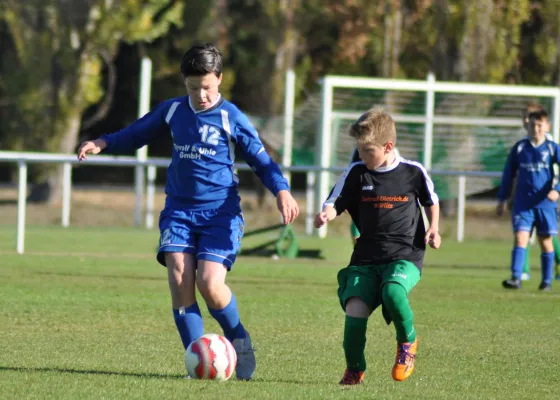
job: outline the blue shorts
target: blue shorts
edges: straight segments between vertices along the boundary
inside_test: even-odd
[[[230,271],[239,250],[244,227],[244,221],[241,213],[227,212],[221,210],[187,211],[166,208],[160,213],[159,226],[161,234],[160,239],[160,245],[157,256],[158,262],[165,266],[164,253],[173,252],[195,254],[197,260],[206,260],[221,263]]]
[[[514,232],[524,231],[531,232],[534,226],[535,227],[538,235],[545,235],[556,236],[558,233],[558,212],[556,208],[536,208],[534,209],[520,211],[512,215],[512,221]]]

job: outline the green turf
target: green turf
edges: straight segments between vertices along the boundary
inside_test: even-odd
[[[428,252],[423,279],[410,295],[420,340],[416,371],[407,382],[397,383],[390,378],[395,349],[394,328],[386,326],[377,311],[369,321],[366,380],[363,386],[342,390],[337,383],[345,369],[341,344],[344,316],[337,303],[335,277],[348,258],[351,250],[348,238],[302,239],[303,249],[320,249],[327,259],[285,261],[241,256],[228,280],[237,295],[243,322],[251,333],[257,350],[258,370],[252,382],[184,381],[183,351],[172,320],[166,275],[153,259],[157,233],[128,229],[68,229],[41,227],[27,228],[26,255],[14,255],[14,227],[1,227],[0,238],[0,399],[376,399],[555,399],[560,397],[560,285],[551,293],[538,293],[538,251],[533,251],[534,278],[520,292],[505,292],[499,282],[508,275],[510,243],[494,242],[444,243],[442,250]],[[218,326],[203,308],[207,332],[218,332]]]

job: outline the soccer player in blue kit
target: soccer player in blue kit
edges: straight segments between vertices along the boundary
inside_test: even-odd
[[[515,241],[511,262],[512,278],[503,281],[503,287],[510,289],[521,289],[521,278],[526,250],[532,229],[536,227],[538,238],[541,248],[541,263],[542,279],[538,290],[551,291],[555,258],[552,237],[558,234],[557,201],[559,197],[560,184],[555,181],[553,165],[560,164],[560,145],[546,138],[546,130],[548,126],[548,118],[545,110],[528,113],[528,136],[515,144],[510,152],[503,172],[501,185],[498,194],[497,214],[502,215],[505,202],[510,194],[513,179],[517,175],[517,183],[514,196],[512,219]]]
[[[285,224],[291,223],[299,213],[298,205],[290,193],[288,184],[277,165],[266,152],[256,131],[247,118],[236,106],[221,97],[218,89],[222,79],[222,55],[214,45],[209,43],[193,46],[183,55],[181,69],[188,95],[164,101],[146,115],[120,131],[102,136],[95,140],[82,143],[78,150],[78,160],[86,159],[88,154],[97,154],[104,150],[111,153],[122,153],[137,149],[165,135],[171,135],[173,142],[171,163],[167,171],[166,200],[159,222],[161,236],[157,259],[160,264],[167,267],[174,319],[184,347],[203,335],[203,322],[195,294],[195,285],[206,303],[210,313],[220,325],[226,338],[232,342],[238,357],[236,372],[237,379],[248,380],[255,374],[256,362],[250,336],[241,323],[235,296],[225,282],[226,273],[233,267],[243,234],[244,224],[238,191],[238,179],[234,171],[234,150],[239,146],[246,160],[269,190],[276,196],[278,208]]]

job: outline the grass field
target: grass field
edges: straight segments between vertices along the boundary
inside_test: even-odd
[[[0,399],[405,399],[560,399],[560,284],[550,293],[538,293],[538,250],[533,250],[533,278],[520,292],[505,292],[499,282],[506,277],[511,242],[470,241],[461,245],[447,240],[440,251],[429,251],[422,280],[410,295],[420,339],[417,369],[409,380],[398,384],[390,379],[395,350],[394,327],[385,325],[379,312],[374,313],[369,324],[367,351],[368,368],[364,386],[343,390],[337,383],[345,369],[341,344],[344,315],[337,303],[335,274],[345,264],[351,251],[347,236],[323,240],[302,239],[303,249],[320,249],[324,259],[274,260],[266,258],[240,257],[228,280],[237,295],[243,322],[252,334],[257,353],[258,369],[252,382],[184,381],[183,351],[173,323],[165,272],[153,259],[158,233],[131,229],[28,227],[25,256],[15,255],[14,226],[2,226],[0,232]],[[207,332],[219,332],[218,326],[203,309]]]

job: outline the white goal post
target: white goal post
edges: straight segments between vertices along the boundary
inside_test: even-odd
[[[371,107],[377,105],[387,109],[397,124],[398,133],[400,124],[417,124],[417,136],[421,135],[422,143],[416,154],[422,153],[420,160],[429,172],[435,173],[441,172],[433,162],[434,136],[434,126],[460,131],[466,127],[476,127],[481,130],[489,127],[521,129],[521,107],[530,100],[536,98],[546,98],[551,118],[553,139],[558,142],[560,135],[560,89],[555,87],[480,84],[447,82],[437,82],[431,73],[425,81],[338,76],[326,76],[322,82],[320,127],[317,132],[316,142],[318,155],[316,163],[323,170],[318,175],[315,205],[315,212],[319,211],[331,188],[333,175],[327,169],[333,167],[333,152],[338,144],[336,135],[341,127],[340,121],[346,121],[346,126]],[[468,107],[463,104],[459,114],[439,112],[436,102],[436,95],[440,101],[446,96],[459,98],[468,96],[471,103],[482,102],[490,103],[498,99],[509,107],[509,114],[504,112],[494,115],[469,113]],[[340,95],[341,88],[351,91],[390,93],[394,99],[406,93],[410,97],[412,92],[416,92],[417,107],[411,112],[401,112],[399,106],[393,107],[388,102],[386,97],[380,96],[364,101],[356,106],[345,107],[345,97]],[[453,167],[444,169],[456,172],[466,171],[471,172],[482,170],[470,164],[461,165],[455,161]],[[319,237],[325,237],[328,230],[324,227],[319,230]],[[516,136],[509,132],[510,140],[518,140],[521,136]],[[447,137],[438,137],[444,143]],[[404,158],[415,158],[406,155],[405,151]],[[402,152],[398,138],[397,145]]]

